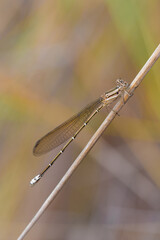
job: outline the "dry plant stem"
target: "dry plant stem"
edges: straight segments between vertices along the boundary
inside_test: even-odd
[[[83,159],[91,149],[100,137],[105,130],[110,124],[122,107],[131,96],[134,91],[139,85],[152,66],[157,60],[160,56],[160,43],[146,63],[137,75],[130,85],[128,89],[124,94],[124,98],[121,98],[114,107],[113,109],[108,115],[96,132],[92,137],[79,155],[68,170],[60,181],[46,200],[43,204],[39,210],[27,226],[19,237],[18,240],[22,240],[44,212],[46,209],[57,195],[67,181],[80,164],[81,163]]]

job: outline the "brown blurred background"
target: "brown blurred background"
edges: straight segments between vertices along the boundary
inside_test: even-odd
[[[33,146],[38,139],[78,111],[87,104],[97,98],[104,92],[115,86],[115,80],[120,77],[126,80],[130,83],[159,43],[160,35],[160,1],[156,0],[91,0],[82,1],[62,0],[36,0],[2,0],[0,4],[0,204],[0,239],[15,240],[28,223],[77,156],[108,113],[104,108],[80,134],[38,184],[32,189],[29,185],[29,181],[42,170],[58,151],[58,148],[44,156],[37,158],[32,155]],[[98,142],[66,185],[25,239],[36,240],[98,240],[129,240],[133,239],[144,240],[160,239],[160,109],[160,59],[153,67],[137,90],[134,95]]]

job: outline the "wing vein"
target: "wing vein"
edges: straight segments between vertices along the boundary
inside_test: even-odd
[[[39,140],[37,141],[33,149],[33,154],[37,156],[41,155],[48,152],[57,147],[61,144],[63,143],[74,135],[76,131],[80,128],[89,117],[97,108],[101,106],[102,102],[102,96],[95,101],[91,103],[88,105],[78,113],[73,116],[63,123],[48,133],[43,137]]]

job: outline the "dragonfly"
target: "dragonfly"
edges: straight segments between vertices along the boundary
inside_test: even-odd
[[[77,136],[82,130],[90,121],[103,107],[108,106],[118,98],[122,96],[128,87],[128,83],[122,79],[117,79],[116,82],[116,87],[108,91],[103,94],[97,99],[88,105],[78,113],[74,115],[66,121],[48,133],[36,142],[36,143],[33,149],[33,153],[35,156],[39,156],[43,154],[47,153],[60,145],[68,140],[68,141],[62,148],[58,153],[42,172],[41,172],[30,181],[30,184],[33,185],[38,182],[47,171],[59,157],[65,150],[69,145]]]

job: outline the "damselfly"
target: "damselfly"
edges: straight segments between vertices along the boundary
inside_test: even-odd
[[[67,147],[76,137],[80,132],[88,123],[104,106],[108,105],[114,101],[120,96],[122,96],[124,91],[128,88],[128,83],[121,79],[118,79],[116,82],[117,84],[115,88],[105,93],[95,101],[88,105],[78,113],[51,131],[39,140],[36,143],[33,150],[33,154],[37,156],[41,155],[48,152],[57,147],[64,142],[69,139],[69,140],[63,147],[55,157],[42,172],[33,178],[30,182],[31,186],[32,185],[39,181],[47,170],[51,167],[56,160],[64,151]]]

